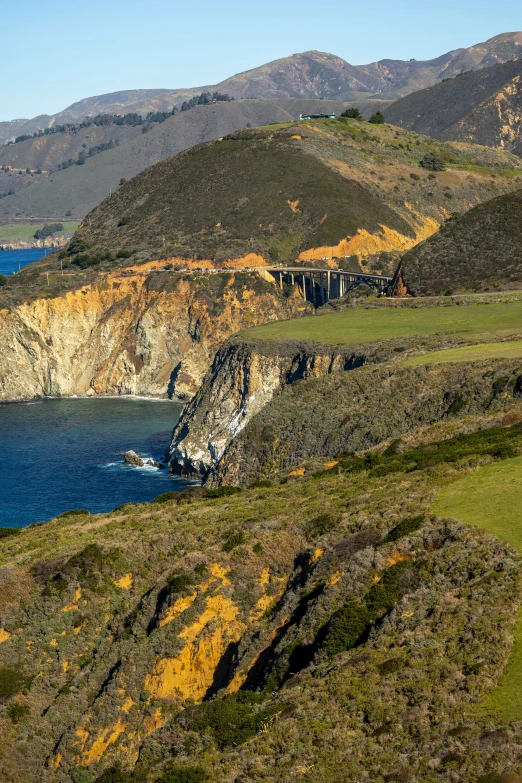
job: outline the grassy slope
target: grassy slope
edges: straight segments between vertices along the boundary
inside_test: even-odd
[[[340,312],[309,317],[294,321],[280,322],[248,330],[245,334],[257,339],[308,339],[332,345],[352,345],[399,337],[408,337],[448,332],[469,339],[478,339],[482,336],[504,336],[521,333],[522,300],[502,303],[469,305],[465,306],[443,306],[416,308],[392,308],[386,307],[371,309],[348,308]]]
[[[495,198],[446,223],[438,232],[408,252],[403,258],[403,275],[408,286],[415,295],[428,295],[473,290],[477,291],[521,286],[522,280],[522,188],[512,194]]]
[[[28,695],[18,692],[10,701],[30,709],[15,723],[8,711],[0,713],[0,770],[6,783],[70,780],[92,780],[110,763],[133,764],[152,714],[167,722],[146,740],[141,780],[157,781],[166,760],[205,768],[211,780],[224,783],[241,775],[257,783],[282,782],[307,767],[319,783],[341,783],[405,772],[388,780],[454,781],[454,764],[442,762],[435,773],[428,762],[457,750],[468,760],[458,780],[473,783],[488,771],[503,771],[506,761],[480,742],[481,732],[492,728],[491,722],[473,724],[475,730],[454,738],[447,732],[469,721],[472,708],[505,664],[513,610],[519,601],[517,576],[520,566],[510,559],[505,546],[482,532],[469,531],[464,525],[429,518],[429,507],[436,490],[473,465],[492,457],[472,453],[432,469],[376,475],[351,471],[352,461],[298,482],[256,489],[215,500],[209,498],[179,503],[129,505],[109,514],[61,518],[0,541],[3,586],[0,598],[0,617],[11,636],[0,646],[0,661],[37,677],[27,684]],[[167,698],[143,691],[143,681],[160,657],[177,655],[187,641],[181,633],[202,618],[208,594],[196,587],[209,578],[212,563],[222,566],[228,581],[214,580],[208,602],[224,595],[247,624],[239,651],[241,667],[256,665],[264,698],[286,712],[245,744],[216,748],[212,732],[190,732],[191,720],[200,713],[173,693]],[[358,647],[330,657],[323,652],[299,664],[294,651],[309,647],[316,633],[349,596],[359,602],[397,559],[397,553],[412,564],[396,607]],[[188,593],[198,593],[194,606],[168,624],[162,624],[183,588],[171,588],[173,573],[187,576]],[[102,743],[88,774],[77,766],[96,741],[123,716],[126,732],[119,742]],[[427,511],[420,530],[376,544],[398,521]],[[198,646],[217,634],[224,621],[218,617],[200,631]],[[510,755],[520,740],[516,725],[507,742]],[[201,676],[208,674],[209,659],[195,655]],[[225,545],[238,530],[244,534],[233,549]],[[271,580],[265,596],[261,574],[267,569]],[[1,753],[17,767],[7,775]],[[44,760],[54,760],[61,756],[60,773]],[[285,673],[291,668],[302,673],[286,682]],[[353,533],[369,537],[354,547]],[[81,586],[81,605],[71,603]],[[267,644],[271,656],[257,657]],[[503,571],[494,571],[499,561],[507,563]],[[190,707],[178,717],[177,706]],[[497,436],[511,438],[507,428]],[[425,709],[437,719],[425,720]]]
[[[441,491],[433,507],[435,512],[442,516],[459,519],[488,531],[500,539],[506,542],[522,553],[522,526],[521,509],[522,487],[522,458],[518,457],[501,463],[488,465],[450,484]],[[499,685],[487,701],[500,712],[505,720],[522,720],[522,614],[520,614],[512,654]]]
[[[45,223],[14,223],[10,224],[0,225],[0,242],[7,242],[18,239],[27,240],[33,239],[35,232],[43,227]],[[74,221],[61,221],[65,232],[74,232],[78,226],[78,222]]]
[[[404,362],[404,367],[418,366],[426,364],[437,364],[451,362],[469,362],[500,358],[517,358],[522,356],[522,341],[518,340],[498,343],[484,343],[476,345],[447,349],[432,352],[418,356],[411,357]]]

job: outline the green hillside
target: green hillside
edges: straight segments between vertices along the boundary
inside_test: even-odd
[[[480,205],[446,223],[441,230],[406,254],[403,259],[403,274],[410,291],[417,295],[438,294],[449,292],[490,290],[522,287],[522,189],[509,196],[499,197]]]
[[[244,333],[247,338],[258,340],[298,339],[315,341],[332,345],[361,345],[379,340],[427,335],[446,334],[469,340],[479,340],[483,337],[519,335],[522,331],[522,301],[514,294],[513,299],[497,303],[468,303],[464,306],[456,302],[453,306],[406,307],[376,306],[369,308],[348,308],[339,312],[322,314],[297,320],[284,321],[253,328]]]

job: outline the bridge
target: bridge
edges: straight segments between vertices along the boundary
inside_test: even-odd
[[[368,274],[360,272],[351,272],[340,270],[297,267],[262,267],[261,269],[271,274],[282,289],[284,283],[293,285],[298,282],[302,291],[303,299],[312,303],[316,306],[324,305],[331,299],[340,297],[362,284],[364,284],[379,293],[385,292],[392,282],[393,277],[389,276]]]

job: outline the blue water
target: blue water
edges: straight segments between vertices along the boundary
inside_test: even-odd
[[[167,470],[150,467],[135,468],[124,465],[121,453],[131,449],[148,457],[161,458],[183,407],[178,403],[127,398],[99,398],[86,399],[55,399],[0,405],[0,527],[23,526],[39,521],[45,521],[64,511],[77,508],[87,508],[93,513],[106,512],[126,502],[145,502],[166,491],[186,489],[189,483],[169,475]]]
[[[0,251],[0,273],[5,275],[12,274],[25,266],[38,260],[53,251],[49,249],[37,248],[38,249],[16,250],[8,250]]]

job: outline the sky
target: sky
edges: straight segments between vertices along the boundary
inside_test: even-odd
[[[426,60],[458,47],[467,47],[501,33],[522,30],[522,3],[518,0],[449,0],[373,0],[369,2],[346,0],[264,0],[256,4],[243,0],[90,0],[87,4],[63,0],[0,0],[0,17],[2,21],[2,66],[4,70],[0,92],[0,121],[55,113],[82,98],[123,89],[191,87],[216,83],[233,74],[291,54],[312,49],[333,53],[353,64],[362,64],[385,58]]]

